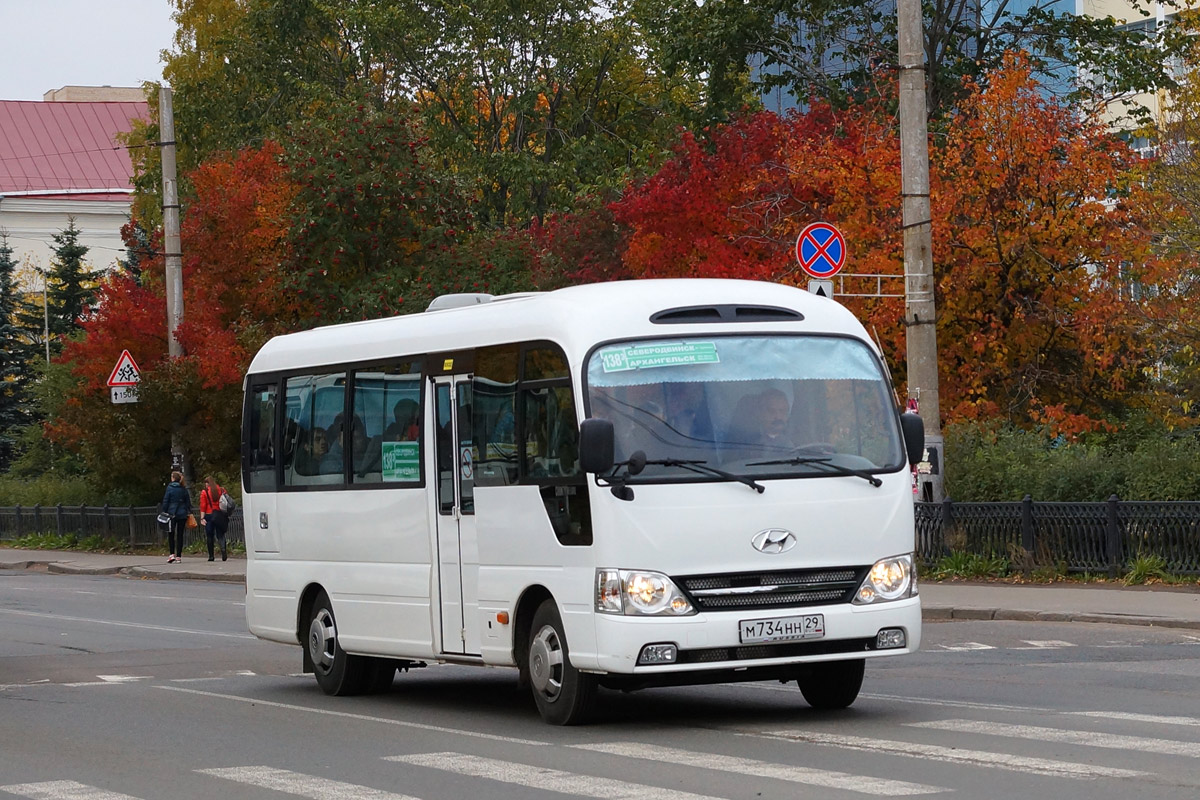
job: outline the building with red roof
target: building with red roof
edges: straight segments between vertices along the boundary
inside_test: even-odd
[[[129,219],[132,196],[132,166],[128,151],[116,135],[130,130],[135,119],[148,119],[148,106],[140,89],[111,89],[107,87],[68,87],[47,93],[44,101],[0,101],[0,231],[6,232],[16,260],[28,268],[47,269],[53,256],[53,236],[66,228],[71,217],[81,232],[79,242],[90,249],[85,259],[95,270],[108,268],[125,255],[120,229]]]

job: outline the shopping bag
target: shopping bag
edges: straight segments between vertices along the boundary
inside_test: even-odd
[[[190,513],[187,517],[187,524],[186,522],[188,528],[195,528],[199,526],[194,515]]]

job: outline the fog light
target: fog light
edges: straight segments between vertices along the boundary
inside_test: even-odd
[[[677,648],[675,644],[666,643],[662,644],[650,644],[643,647],[638,659],[638,665],[650,665],[674,663],[677,658]]]
[[[899,628],[892,628],[888,629],[882,629],[877,633],[876,649],[885,649],[902,648],[906,646],[906,635],[904,630]]]

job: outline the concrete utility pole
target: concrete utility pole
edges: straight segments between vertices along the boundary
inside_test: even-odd
[[[169,87],[159,87],[160,142],[162,177],[162,206],[164,233],[164,249],[167,302],[167,314],[169,354],[172,358],[182,355],[182,349],[176,337],[177,329],[183,318],[182,265],[181,261],[179,201],[178,197],[176,155],[173,120],[172,91]]]
[[[934,279],[933,273],[925,69],[921,0],[897,0],[899,67],[899,110],[902,180],[902,209],[906,300],[905,315],[909,398],[917,400],[925,428],[928,471],[919,473],[918,499],[940,503],[944,498],[944,451],[940,420]]]
[[[176,148],[173,119],[172,90],[168,87],[159,87],[160,150],[162,173],[162,205],[164,236],[164,253],[167,300],[167,319],[169,356],[173,359],[183,355],[182,347],[177,338],[177,332],[184,315],[181,242],[180,237],[180,208],[177,183]],[[173,433],[171,446],[172,454],[172,468],[181,470],[190,485],[190,468],[177,433]]]

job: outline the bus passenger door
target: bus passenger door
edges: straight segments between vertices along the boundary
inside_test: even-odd
[[[437,555],[441,626],[442,652],[460,654],[479,654],[480,636],[477,619],[479,562],[473,499],[475,453],[472,430],[472,387],[469,375],[434,378],[437,474]]]

